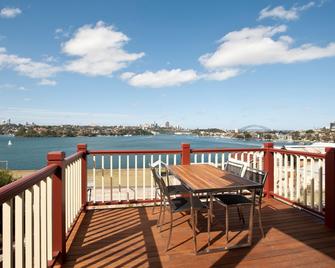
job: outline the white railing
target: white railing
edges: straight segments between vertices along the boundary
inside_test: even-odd
[[[192,164],[210,164],[216,167],[223,169],[225,161],[232,161],[236,163],[240,163],[247,167],[263,170],[263,162],[264,152],[260,151],[248,151],[230,152],[228,148],[226,151],[220,152],[197,152],[192,154],[191,161]]]
[[[97,154],[90,152],[92,161],[92,169],[89,169],[88,174],[88,201],[95,203],[99,202],[104,203],[128,201],[138,201],[153,200],[155,196],[155,189],[154,182],[150,167],[153,163],[159,160],[167,164],[180,164],[180,156],[178,152],[166,153],[158,153],[154,151],[145,153],[131,153],[133,152],[119,154],[115,153],[106,153],[100,152]],[[160,163],[159,170],[161,171],[162,167]]]
[[[274,193],[285,198],[310,208],[322,213],[325,205],[325,159],[323,158],[275,152],[274,155]]]
[[[52,180],[51,176],[55,168],[51,166],[43,169],[30,176],[24,178],[2,188],[1,194],[1,198],[4,199],[2,203],[2,260],[2,267],[48,267],[48,261],[52,261]]]
[[[65,190],[65,230],[67,234],[73,225],[82,208],[82,167],[82,160],[83,159],[79,158],[69,163],[65,166],[65,174],[64,178]]]

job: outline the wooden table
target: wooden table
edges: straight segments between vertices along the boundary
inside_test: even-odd
[[[242,245],[228,246],[222,248],[210,249],[210,237],[208,234],[208,246],[205,252],[207,253],[211,251],[226,250],[243,247],[251,246],[252,242],[253,218],[255,202],[255,189],[259,189],[263,186],[260,184],[243,178],[232,174],[226,171],[219,169],[214,166],[207,164],[196,164],[192,165],[169,165],[167,168],[170,174],[174,175],[192,194],[203,193],[207,193],[212,201],[213,194],[224,192],[248,189],[252,194],[252,202],[250,212],[248,242]],[[193,206],[192,197],[191,200],[191,208],[194,248],[195,254],[204,252],[197,252],[195,229],[195,225],[194,216],[195,212]]]

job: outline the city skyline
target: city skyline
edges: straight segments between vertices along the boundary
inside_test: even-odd
[[[334,23],[335,2],[321,1],[260,1],[254,2],[238,1],[230,2],[214,1],[210,4],[187,1],[181,3],[177,1],[161,2],[114,2],[102,1],[93,5],[79,1],[47,3],[40,1],[19,2],[3,1],[0,6],[0,120],[10,119],[18,123],[55,124],[139,125],[148,122],[169,122],[189,128],[207,128],[212,127],[233,129],[252,124],[263,125],[272,129],[308,129],[328,126],[335,118],[333,107],[335,77],[331,74],[335,68],[335,28],[330,26]]]

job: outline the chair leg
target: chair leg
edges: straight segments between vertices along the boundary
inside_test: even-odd
[[[213,210],[213,198],[211,194],[210,199],[209,207],[210,211],[210,218],[212,224],[213,222],[214,215]]]
[[[162,198],[162,194],[160,197],[160,202],[159,215],[157,223],[157,227],[159,227],[161,225],[161,221],[162,209],[162,202],[163,204]]]
[[[261,231],[261,233],[263,238],[265,237],[263,228],[262,224],[261,209],[260,205],[256,207],[258,207],[258,213],[259,227]]]
[[[162,229],[162,225],[164,225],[165,221],[165,217],[166,205],[164,200],[163,210],[162,221],[160,225],[160,230],[159,230],[161,233]]]
[[[152,210],[152,214],[154,214],[154,211],[156,206],[157,192],[157,188],[155,188],[155,192],[154,203]]]
[[[209,250],[211,240],[210,236],[211,224],[212,219],[210,218],[212,218],[211,214],[211,210],[212,209],[208,208],[207,223],[208,231],[207,229],[208,233],[208,248]]]
[[[226,236],[227,246],[229,242],[229,235],[228,237],[229,229],[229,210],[227,205],[226,208]]]
[[[168,251],[171,239],[172,234],[173,222],[173,215],[171,209],[170,212],[170,226],[168,239],[166,247],[166,252]]]

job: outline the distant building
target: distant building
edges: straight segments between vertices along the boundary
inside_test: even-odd
[[[170,127],[170,124],[168,120],[165,124],[165,127],[168,128]]]
[[[330,123],[330,130],[335,131],[335,122],[331,122],[333,123]]]

